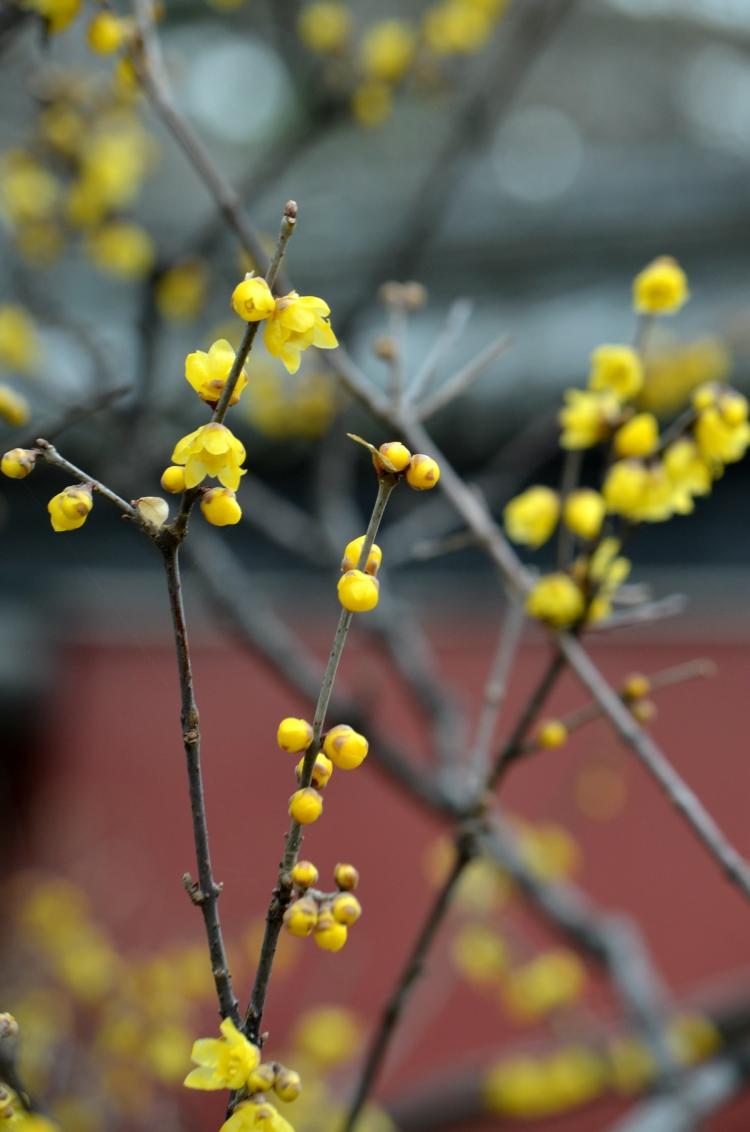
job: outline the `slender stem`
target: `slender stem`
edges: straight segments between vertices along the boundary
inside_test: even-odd
[[[41,438],[36,440],[36,448],[46,462],[68,473],[73,479],[89,486],[100,495],[116,506],[128,518],[137,521],[141,521],[137,509],[119,496],[108,487],[85,472],[60,455],[58,451],[47,441]]]
[[[244,1029],[250,1041],[260,1044],[262,1018],[284,913],[292,894],[291,870],[297,858],[303,837],[303,826],[293,818],[286,835],[284,852],[277,880],[267,912],[264,936],[254,983],[245,1017]],[[323,730],[337,672],[353,616],[350,611],[342,609],[322,681],[314,715],[312,742],[306,753],[299,781],[300,789],[310,785],[316,757],[320,750]],[[397,482],[396,478],[384,477],[379,480],[378,491],[366,533],[358,565],[361,569],[366,562],[391,493]]]
[[[450,905],[454,891],[466,867],[473,858],[474,853],[469,843],[459,843],[457,855],[450,873],[438,893],[419,932],[382,1013],[367,1053],[363,1069],[341,1132],[352,1132],[370,1093],[375,1084],[391,1039],[404,1011],[411,989],[422,972],[429,951]]]
[[[495,653],[486,682],[473,746],[470,757],[470,766],[479,779],[486,774],[490,748],[507,692],[508,681],[520,642],[524,620],[523,603],[518,599],[511,596],[502,624]]]
[[[536,688],[529,698],[514,729],[500,751],[486,780],[486,790],[491,791],[497,786],[511,764],[523,754],[526,736],[536,717],[565,667],[565,659],[560,651],[555,650]]]
[[[201,760],[201,735],[198,709],[194,692],[190,649],[184,611],[177,545],[169,545],[163,551],[163,555],[175,641],[180,686],[183,741],[187,764],[188,780],[198,878],[196,885],[187,873],[183,879],[192,901],[200,907],[204,919],[213,975],[221,1016],[230,1018],[238,1025],[240,1020],[238,1003],[233,991],[218,909],[218,897],[222,888],[214,879],[210,854]]]
[[[436,391],[416,405],[416,411],[420,420],[425,420],[432,416],[470,388],[486,371],[489,365],[510,348],[512,341],[511,337],[504,334],[493,341],[463,367],[454,374]]]

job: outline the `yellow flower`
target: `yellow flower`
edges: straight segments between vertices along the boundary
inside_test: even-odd
[[[345,44],[351,30],[351,17],[347,6],[339,0],[318,0],[304,9],[298,18],[297,29],[300,39],[310,50],[321,53],[329,53],[339,51]]]
[[[168,269],[159,277],[155,290],[156,302],[163,317],[176,321],[191,321],[199,314],[206,298],[207,282],[207,273],[202,263],[197,260],[186,260]]]
[[[351,863],[337,863],[334,870],[334,879],[338,888],[347,891],[353,891],[358,886],[359,880],[359,872]]]
[[[712,467],[735,462],[743,457],[750,441],[750,426],[745,419],[727,420],[727,415],[722,409],[721,402],[700,411],[694,427],[694,438],[703,459]]]
[[[588,541],[592,540],[598,536],[606,511],[606,503],[601,494],[593,489],[581,488],[572,492],[566,497],[563,508],[563,520],[568,528],[581,538]]]
[[[309,861],[302,860],[297,862],[293,867],[291,871],[291,877],[294,884],[299,888],[305,889],[313,886],[317,884],[319,877],[319,872],[315,865]]]
[[[644,314],[671,314],[679,310],[689,298],[687,278],[681,267],[672,257],[663,256],[654,260],[635,277],[633,285],[634,310]]]
[[[536,732],[535,739],[538,745],[545,749],[555,749],[563,745],[567,741],[568,735],[567,727],[560,719],[549,719],[541,722]]]
[[[292,1127],[269,1102],[244,1101],[237,1106],[231,1116],[221,1127],[220,1132],[294,1132]]]
[[[387,120],[392,113],[393,105],[393,96],[390,88],[387,84],[377,81],[369,81],[359,85],[353,93],[351,103],[352,113],[360,125],[370,128],[378,126]]]
[[[57,532],[76,530],[84,524],[93,506],[92,490],[84,485],[75,485],[67,488],[52,498],[47,505],[53,530]]]
[[[237,490],[244,471],[241,467],[246,455],[245,448],[226,426],[214,421],[195,430],[178,441],[171,458],[174,464],[185,465],[185,485],[188,489],[197,486],[207,476],[218,478],[223,485],[233,491]]]
[[[0,308],[0,364],[22,373],[29,373],[37,363],[39,356],[39,346],[33,322],[22,307],[4,303]]]
[[[3,454],[0,464],[0,472],[9,478],[22,479],[29,475],[34,468],[37,454],[33,451],[20,448],[15,448]]]
[[[645,493],[648,476],[647,469],[642,462],[634,460],[622,460],[612,464],[607,474],[602,487],[602,493],[609,512],[629,517],[636,514]]]
[[[516,970],[510,975],[506,989],[506,1004],[514,1015],[520,1018],[531,1020],[573,1001],[581,995],[586,977],[584,966],[575,954],[563,949],[556,949],[542,954]]]
[[[595,392],[569,388],[564,395],[566,403],[558,416],[562,430],[560,445],[567,449],[579,449],[593,446],[608,436],[620,417],[620,404],[618,398],[609,391]]]
[[[18,427],[26,423],[30,416],[30,409],[26,398],[16,392],[6,385],[0,383],[0,418],[13,427]]]
[[[571,626],[580,619],[583,614],[585,606],[583,595],[580,589],[568,574],[559,572],[544,576],[538,580],[526,599],[526,609],[529,615],[559,628]]]
[[[359,920],[362,914],[362,909],[359,900],[351,893],[345,892],[334,897],[331,905],[331,909],[333,917],[336,922],[350,926]]]
[[[94,264],[101,269],[115,276],[128,280],[140,278],[150,270],[155,256],[153,244],[150,237],[144,228],[132,222],[114,220],[105,224],[90,234],[87,240],[87,251]]]
[[[59,195],[59,187],[56,178],[32,155],[21,149],[14,149],[4,153],[0,167],[0,200],[12,224],[30,223],[47,220],[54,211]]]
[[[97,54],[106,55],[112,54],[120,49],[126,39],[130,26],[128,22],[119,18],[107,11],[102,11],[93,17],[87,28],[87,43],[91,50]]]
[[[265,279],[250,275],[235,287],[231,300],[233,308],[238,316],[248,322],[257,322],[268,318],[274,314],[277,304]]]
[[[396,83],[403,77],[412,60],[416,44],[416,38],[414,32],[406,22],[396,19],[389,19],[372,25],[363,36],[361,47],[362,66],[365,73],[369,78],[387,83]]]
[[[168,492],[174,494],[178,494],[184,492],[185,488],[185,468],[174,465],[170,465],[163,472],[160,482],[163,489]]]
[[[679,514],[686,514],[693,510],[693,497],[708,494],[711,489],[712,479],[711,472],[694,441],[686,437],[682,437],[667,447],[663,456],[664,467],[673,489],[673,507]]]
[[[282,361],[288,372],[294,373],[299,369],[301,352],[312,346],[323,349],[334,349],[339,344],[328,320],[331,308],[321,299],[314,296],[300,296],[294,291],[276,300],[273,312],[267,320],[264,332],[264,342],[269,352]]]
[[[217,404],[236,359],[235,351],[226,339],[219,339],[211,345],[208,352],[196,351],[187,355],[185,363],[185,377],[201,399],[212,405]],[[233,405],[237,403],[243,390],[247,384],[247,377],[243,368],[232,392],[229,404]]]
[[[485,925],[480,923],[470,923],[463,926],[453,940],[452,949],[452,956],[454,964],[460,973],[468,982],[479,985],[496,982],[499,976],[507,966],[508,958],[507,946],[501,937]]]
[[[411,458],[405,474],[406,481],[413,489],[421,491],[431,489],[438,483],[440,476],[440,467],[432,457],[422,454],[416,453]]]
[[[319,792],[310,786],[296,791],[289,799],[288,811],[290,816],[301,825],[311,824],[319,819],[323,810],[323,799]]]
[[[434,5],[426,14],[423,27],[425,41],[430,49],[438,55],[457,54],[468,54],[478,51],[486,42],[491,34],[493,25],[490,13],[478,6],[463,0],[444,0],[444,2]]]
[[[241,521],[242,511],[234,492],[226,488],[211,488],[203,494],[200,501],[200,508],[203,515],[210,524],[218,526],[235,525]]]
[[[686,343],[665,347],[649,352],[645,384],[638,399],[639,407],[653,411],[663,417],[678,411],[683,407],[691,391],[704,382],[713,382],[725,379],[731,366],[731,357],[724,343],[715,338],[705,338]]]
[[[644,374],[641,360],[637,352],[629,346],[605,344],[597,348],[591,355],[591,369],[589,379],[589,388],[593,391],[611,391],[622,401],[630,400],[640,392],[644,382]]]
[[[21,6],[28,10],[35,11],[44,18],[51,33],[55,34],[67,28],[77,15],[81,5],[81,0],[22,0]]]
[[[305,752],[310,746],[313,738],[313,729],[310,723],[301,718],[287,717],[280,722],[277,731],[277,744],[283,750],[293,753]]]
[[[388,463],[388,469],[397,472],[404,472],[408,467],[413,456],[407,447],[400,442],[394,441],[381,443],[378,451]]]
[[[650,413],[644,412],[635,415],[617,430],[614,439],[614,448],[617,455],[621,457],[644,457],[652,454],[657,448],[659,437],[658,423],[655,417]]]
[[[560,502],[558,493],[547,487],[535,485],[509,501],[503,512],[504,524],[509,536],[514,542],[527,545],[534,549],[544,544],[552,534],[557,524],[560,512]]]
[[[230,1089],[241,1089],[260,1061],[259,1050],[239,1031],[231,1019],[226,1018],[220,1023],[221,1039],[206,1038],[197,1040],[193,1045],[191,1057],[198,1067],[188,1074],[184,1082],[186,1087],[203,1090]]]
[[[284,913],[283,920],[286,930],[292,935],[299,938],[304,938],[311,935],[317,922],[318,914],[318,909],[316,901],[310,897],[303,897],[291,903]]]

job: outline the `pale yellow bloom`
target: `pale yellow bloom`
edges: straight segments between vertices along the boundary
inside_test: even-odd
[[[620,418],[620,401],[611,391],[595,392],[573,388],[566,391],[564,395],[566,404],[560,412],[559,419],[562,431],[560,442],[562,447],[568,449],[581,449],[591,447],[608,437]]]
[[[526,610],[529,615],[558,628],[570,627],[582,617],[585,606],[583,593],[570,576],[561,572],[545,575],[536,583],[526,599]]]
[[[365,73],[371,79],[388,83],[396,83],[402,78],[411,63],[416,45],[416,36],[409,24],[404,21],[396,19],[389,19],[371,25],[363,36],[361,47],[362,66]]]
[[[681,514],[689,513],[693,508],[693,497],[707,494],[711,491],[712,478],[710,469],[701,455],[696,443],[687,437],[682,437],[667,447],[663,454],[664,467],[674,490],[673,505],[676,511]]]
[[[560,501],[558,493],[545,486],[533,486],[509,501],[503,512],[504,524],[509,537],[515,542],[536,549],[545,543],[553,533],[557,524],[560,512]]]
[[[355,1016],[350,1010],[336,1006],[320,1006],[306,1012],[297,1021],[294,1036],[294,1041],[297,1048],[315,1062],[326,1068],[331,1068],[348,1060],[357,1053],[362,1034],[360,1026]]]
[[[264,342],[270,354],[279,358],[290,373],[294,373],[300,368],[301,352],[312,346],[323,349],[334,349],[339,344],[328,320],[330,309],[326,301],[314,296],[300,296],[293,291],[276,300],[274,311],[265,323]]]
[[[26,398],[16,392],[5,384],[0,384],[0,419],[6,422],[13,427],[18,427],[26,423],[30,416],[30,409]]]
[[[625,458],[632,457],[636,458],[650,456],[658,447],[659,435],[658,422],[652,413],[643,412],[633,416],[616,431],[614,438],[614,450],[617,455]]]
[[[210,404],[215,405],[220,397],[236,359],[235,351],[226,339],[219,339],[211,345],[208,352],[196,351],[187,355],[185,365],[185,377],[201,399]],[[229,401],[230,406],[237,403],[243,390],[247,384],[247,377],[243,368],[240,373]]]
[[[223,485],[233,491],[237,490],[244,471],[241,466],[246,456],[245,448],[225,425],[213,422],[197,429],[177,442],[171,458],[174,464],[185,466],[185,484],[187,488],[195,487],[208,476],[218,478]]]
[[[274,314],[277,305],[267,282],[262,276],[248,276],[234,288],[231,300],[233,308],[238,315],[247,322],[257,322],[268,318]]]
[[[20,306],[3,303],[0,307],[0,364],[22,373],[27,373],[33,370],[39,359],[40,350],[36,332],[33,322],[25,310]]]
[[[269,1102],[245,1101],[238,1105],[232,1115],[221,1127],[220,1132],[294,1132],[292,1127]]]
[[[633,298],[635,310],[640,313],[661,315],[674,313],[680,309],[689,298],[687,278],[679,264],[671,257],[663,256],[654,260],[635,277],[633,285]]]
[[[21,6],[28,10],[35,11],[46,20],[49,30],[54,34],[64,30],[75,18],[81,6],[81,0],[22,0]]]
[[[582,539],[591,540],[597,537],[606,513],[606,502],[600,493],[592,489],[582,488],[570,493],[565,499],[563,509],[563,520],[566,526]]]
[[[76,485],[67,488],[52,498],[48,504],[48,510],[53,531],[59,532],[75,530],[83,525],[93,507],[92,493],[90,489],[82,485]]]
[[[86,245],[89,256],[97,267],[115,276],[128,280],[140,278],[150,270],[156,255],[151,238],[144,228],[132,222],[112,220],[89,234]]]
[[[207,273],[203,264],[197,260],[187,260],[174,266],[163,273],[156,284],[155,293],[156,302],[163,317],[177,321],[192,321],[200,313],[205,301],[207,290]]]
[[[633,348],[625,345],[615,345],[605,344],[594,350],[591,356],[591,369],[589,379],[589,388],[594,391],[611,391],[622,401],[630,400],[640,392],[644,382],[643,366],[639,354]]]
[[[358,85],[352,96],[352,113],[358,122],[365,127],[372,128],[380,125],[390,117],[393,109],[393,96],[390,88],[386,83],[372,80]]]
[[[345,45],[351,30],[351,15],[346,4],[336,0],[317,0],[303,9],[298,19],[297,28],[301,40],[310,50],[324,54],[338,51]]]
[[[231,1019],[226,1018],[220,1023],[221,1039],[198,1039],[193,1045],[191,1056],[197,1067],[188,1074],[184,1083],[187,1087],[203,1090],[228,1089],[241,1089],[260,1061],[260,1051],[237,1028]]]
[[[738,461],[743,457],[750,442],[750,425],[743,419],[729,423],[722,411],[719,404],[708,407],[700,413],[694,427],[694,438],[703,459],[711,466],[717,466]]]
[[[493,30],[493,21],[490,13],[478,5],[462,0],[445,0],[434,5],[425,14],[423,29],[425,41],[429,48],[438,55],[459,54],[469,54],[479,51],[488,40]]]
[[[56,179],[32,154],[20,149],[13,149],[5,152],[0,163],[0,202],[11,223],[17,225],[50,219],[58,203],[60,189]]]

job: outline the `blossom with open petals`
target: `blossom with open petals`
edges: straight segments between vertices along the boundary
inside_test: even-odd
[[[282,361],[288,372],[294,373],[299,369],[301,352],[312,346],[322,349],[332,349],[338,347],[338,341],[329,323],[330,308],[324,300],[314,296],[300,296],[294,291],[276,300],[274,311],[265,323],[264,342],[269,352]]]
[[[231,1089],[241,1089],[260,1062],[260,1051],[239,1031],[231,1019],[227,1018],[220,1023],[221,1039],[207,1038],[197,1040],[193,1045],[191,1056],[197,1067],[186,1076],[184,1083],[187,1087],[202,1090]]]
[[[171,458],[174,464],[185,466],[185,488],[195,487],[208,476],[218,478],[223,485],[233,491],[237,490],[244,471],[241,467],[246,455],[245,448],[227,427],[217,422],[212,422],[197,429],[177,442]]]

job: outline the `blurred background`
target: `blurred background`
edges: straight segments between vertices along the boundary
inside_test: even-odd
[[[271,250],[286,199],[301,207],[286,266],[297,291],[325,297],[336,333],[375,385],[387,386],[382,336],[398,335],[412,377],[429,362],[434,389],[488,348],[483,376],[428,424],[435,441],[496,512],[527,482],[557,485],[561,472],[555,420],[564,388],[585,383],[591,351],[602,342],[633,342],[632,277],[657,254],[676,256],[690,278],[691,302],[649,335],[643,406],[670,422],[702,381],[726,379],[748,393],[750,204],[750,8],[741,0],[452,0],[393,3],[216,2],[163,4],[158,29],[173,95]],[[29,1075],[71,1130],[214,1127],[219,1110],[179,1095],[192,1038],[215,1027],[200,923],[179,882],[193,860],[178,719],[178,691],[162,572],[152,548],[99,500],[83,532],[56,538],[45,505],[66,483],[54,469],[40,468],[28,480],[0,483],[0,763],[7,904],[2,930],[7,1001],[25,1027]],[[3,451],[44,436],[127,499],[156,494],[175,441],[205,419],[183,376],[185,354],[240,335],[228,295],[251,264],[174,139],[137,89],[126,46],[106,54],[89,29],[98,7],[73,0],[0,3],[0,441]],[[185,580],[204,737],[210,830],[240,999],[246,998],[285,823],[289,771],[273,742],[280,717],[309,714],[338,611],[333,585],[342,545],[364,529],[374,487],[369,462],[344,434],[391,439],[338,385],[324,355],[310,349],[293,378],[258,344],[251,357],[250,384],[230,422],[248,449],[241,526],[218,534],[197,519]],[[533,921],[501,875],[477,872],[447,928],[391,1058],[380,1095],[404,1128],[525,1119],[582,1132],[607,1127],[648,1083],[652,1068],[627,1047],[615,1078],[556,1067],[569,1086],[556,1093],[528,1068],[595,1035],[600,1048],[626,1027],[602,979],[573,965],[567,998],[528,1016],[513,1006],[513,973],[561,946]],[[601,904],[637,917],[678,1015],[693,1018],[694,1054],[710,1052],[717,1033],[745,1035],[748,911],[604,725],[594,724],[560,751],[522,765],[508,784],[507,803],[546,876],[573,878]],[[663,692],[653,733],[741,851],[747,850],[744,690],[748,687],[748,469],[735,464],[694,513],[637,533],[630,599],[673,597],[681,616],[596,636],[592,650],[611,681],[709,656],[716,676]],[[342,955],[323,955],[308,941],[288,940],[266,1019],[272,1042],[322,1082],[293,1124],[331,1128],[353,1080],[352,1052],[368,1031],[430,897],[445,830],[402,795],[373,759],[329,792],[327,820],[309,834],[309,853],[326,876],[341,858],[360,867],[365,916]],[[345,692],[443,774],[446,745],[466,746],[506,608],[493,572],[442,499],[397,491],[380,536],[386,568],[378,616],[358,627],[340,673]],[[511,684],[506,720],[513,720],[547,653],[541,632],[527,632]],[[426,289],[403,325],[378,297],[387,280],[416,280]],[[510,1092],[486,1091],[486,1066],[521,1056]],[[715,1132],[747,1128],[743,1105],[712,1116]],[[549,710],[569,711],[585,698],[567,677]],[[297,1022],[322,1006],[335,1011],[305,1031]]]

